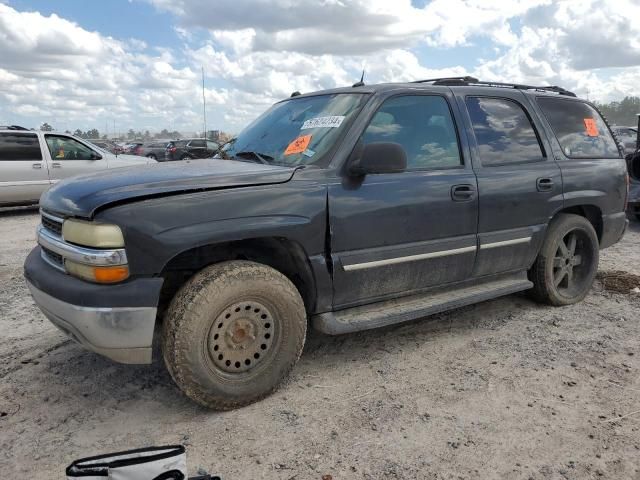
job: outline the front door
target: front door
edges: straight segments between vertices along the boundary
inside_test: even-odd
[[[561,171],[551,155],[548,144],[539,133],[543,129],[536,115],[525,108],[527,102],[523,92],[506,90],[502,96],[487,96],[482,87],[470,87],[466,89],[456,89],[456,95],[461,109],[466,109],[468,114],[465,118],[472,133],[471,148],[478,183],[479,203],[478,237],[479,247],[473,276],[480,276],[526,269],[531,266],[543,241],[548,222],[563,204]]]
[[[56,182],[62,179],[81,174],[89,173],[108,168],[106,159],[86,145],[73,138],[64,135],[50,134],[46,134],[45,138],[48,149],[51,181]]]
[[[406,172],[387,174],[369,174],[360,178],[346,175],[337,183],[329,186],[329,207],[334,285],[334,309],[381,300],[400,295],[407,295],[432,286],[463,280],[471,276],[476,252],[476,231],[478,203],[475,176],[461,143],[455,124],[450,96],[430,94],[426,95],[396,95],[385,100],[378,108],[361,138],[361,144],[376,142],[392,142],[400,144],[408,155]]]
[[[47,165],[43,157],[37,133],[13,132],[0,133],[0,204],[11,204],[37,202],[41,194],[50,186]]]

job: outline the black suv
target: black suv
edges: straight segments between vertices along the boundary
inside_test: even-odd
[[[193,138],[195,139],[185,139],[169,142],[166,146],[164,154],[164,160],[167,161],[191,159],[214,157],[220,146],[216,143],[209,140]]]
[[[253,402],[271,393],[297,362],[304,345],[308,321],[319,331],[333,335],[390,325],[523,290],[540,302],[560,306],[581,301],[590,289],[598,267],[599,250],[619,241],[625,230],[626,164],[606,122],[592,104],[561,88],[488,83],[467,77],[407,83],[342,88],[295,96],[277,103],[220,151],[220,159],[161,164],[59,182],[42,196],[38,245],[26,260],[25,275],[34,299],[49,319],[86,347],[120,362],[150,363],[153,335],[159,331],[165,364],[178,386],[193,400],[212,408],[229,409]]]

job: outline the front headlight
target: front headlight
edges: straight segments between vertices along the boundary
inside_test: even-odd
[[[121,229],[117,225],[103,224],[73,219],[68,219],[63,222],[62,233],[63,239],[68,242],[83,246],[98,248],[124,248],[124,240]]]

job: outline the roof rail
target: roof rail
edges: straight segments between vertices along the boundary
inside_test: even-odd
[[[21,126],[15,125],[11,125],[7,126],[0,126],[0,129],[11,130],[20,130],[26,131],[30,130],[26,128]]]
[[[466,76],[462,77],[451,77],[422,80],[411,82],[414,83],[424,83],[431,82],[435,85],[452,86],[470,85],[473,86],[483,86],[505,88],[510,88],[524,90],[529,90],[548,91],[557,93],[561,95],[576,97],[575,93],[558,86],[534,86],[522,84],[512,83],[492,82],[482,81],[470,76]]]

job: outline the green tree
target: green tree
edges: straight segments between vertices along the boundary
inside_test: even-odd
[[[86,137],[84,138],[95,139],[96,139],[100,137],[99,131],[97,129],[93,128],[94,129],[88,130],[86,133]]]
[[[52,131],[53,129],[53,127],[49,124],[47,122],[43,122],[45,123],[41,124],[40,129],[42,131]]]
[[[628,96],[620,101],[616,101],[608,103],[595,103],[603,115],[606,116],[610,124],[616,125],[635,126],[638,122],[637,114],[640,114],[640,97]]]

